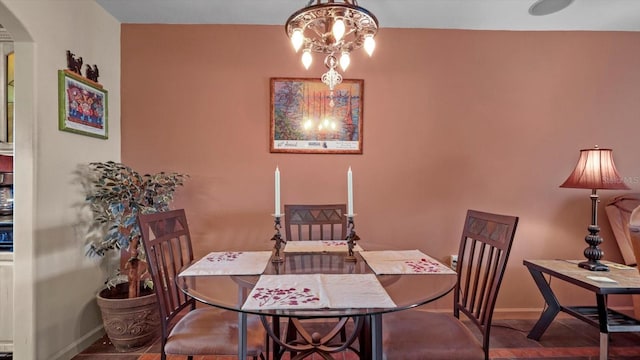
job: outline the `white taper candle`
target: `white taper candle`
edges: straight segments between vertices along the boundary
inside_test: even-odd
[[[275,174],[275,211],[274,213],[276,217],[280,217],[280,174],[279,169],[280,168],[276,167]]]
[[[353,192],[352,175],[352,171],[350,167],[349,167],[347,176],[348,194],[348,215],[352,215],[354,214],[353,209]]]

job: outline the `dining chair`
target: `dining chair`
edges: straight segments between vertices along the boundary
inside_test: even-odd
[[[496,300],[507,264],[519,217],[468,210],[459,247],[457,268],[457,283],[454,289],[453,313],[441,313],[422,311],[416,309],[385,314],[382,319],[384,359],[419,359],[442,360],[461,359],[467,360],[478,359],[489,360],[489,344],[492,319]],[[481,341],[477,338],[468,326],[474,326],[479,330]],[[466,322],[460,319],[461,313],[466,317]]]
[[[305,205],[295,204],[284,204],[285,214],[284,218],[285,226],[285,233],[286,241],[311,240],[342,240],[346,238],[347,227],[346,204],[330,204],[326,205],[318,204]]]
[[[347,229],[346,204],[284,204],[285,241],[326,240],[345,240]],[[298,328],[295,324],[297,321],[300,325],[300,318],[295,321],[289,319],[285,336],[289,342],[293,341],[298,335]],[[305,328],[309,333],[320,332],[325,328],[323,323],[315,323],[305,322]],[[346,341],[346,330],[343,326],[339,333],[341,341]]]
[[[167,355],[187,355],[190,360],[196,355],[236,355],[238,351],[238,341],[239,315],[231,311],[209,307],[196,308],[196,301],[182,292],[176,284],[175,279],[179,273],[180,269],[192,262],[194,258],[190,234],[185,211],[181,209],[138,216],[137,220],[140,227],[141,237],[158,301],[161,319],[161,359],[165,360]],[[247,354],[255,360],[259,357],[264,360],[263,347],[266,337],[266,333],[258,318],[250,316],[247,319]]]

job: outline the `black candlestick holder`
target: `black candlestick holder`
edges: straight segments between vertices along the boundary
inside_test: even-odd
[[[345,261],[350,262],[356,262],[357,260],[354,254],[355,241],[360,240],[360,237],[356,234],[355,230],[354,219],[354,215],[347,215],[347,237],[346,237],[348,249],[348,253],[346,257],[345,256]]]
[[[283,243],[286,243],[286,241],[282,239],[280,231],[281,227],[281,215],[276,214],[274,217],[274,225],[275,233],[271,239],[271,240],[275,241],[274,246],[274,253],[272,257],[272,263],[282,263],[283,259],[280,254],[280,252]]]

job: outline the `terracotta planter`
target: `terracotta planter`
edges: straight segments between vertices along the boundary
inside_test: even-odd
[[[97,294],[97,302],[101,310],[105,330],[110,340],[118,351],[123,352],[132,351],[152,344],[160,335],[161,328],[160,319],[156,296],[153,292],[147,289],[143,290],[140,297],[128,299],[127,294],[128,283],[123,283],[111,289],[104,289]]]

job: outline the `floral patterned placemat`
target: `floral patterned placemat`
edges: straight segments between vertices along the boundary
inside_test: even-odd
[[[455,274],[454,270],[418,250],[405,250],[401,251],[364,251],[359,253],[376,274]]]
[[[392,308],[396,305],[373,274],[288,274],[286,275],[262,275],[248,297],[242,308],[246,310],[271,309],[314,309],[383,308]]]
[[[303,240],[305,241],[290,241],[285,244],[284,252],[295,253],[314,253],[337,252],[348,252],[347,240],[315,240],[309,241]],[[356,243],[354,247],[354,251],[363,251],[363,249]]]
[[[270,259],[272,251],[237,251],[235,252],[211,252],[183,271],[179,276],[210,275],[250,275],[263,273]]]

